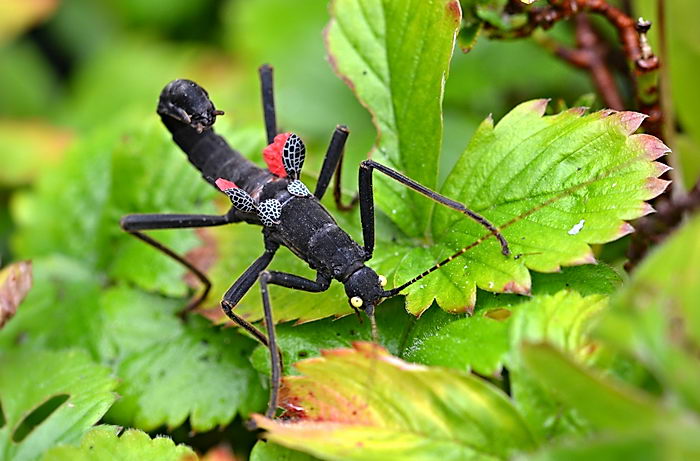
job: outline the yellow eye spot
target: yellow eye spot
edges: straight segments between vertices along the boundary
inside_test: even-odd
[[[379,280],[379,283],[381,287],[382,287],[386,286],[387,282],[387,280],[385,276],[381,275],[378,276]]]
[[[363,304],[363,302],[361,298],[359,297],[352,297],[350,300],[351,305],[356,308],[360,308]]]

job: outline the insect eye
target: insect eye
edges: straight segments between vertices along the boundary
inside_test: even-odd
[[[354,298],[353,296],[350,300],[351,305],[356,308],[360,308],[363,304],[363,302],[361,298],[356,296]]]
[[[383,287],[387,285],[387,278],[384,276],[383,275],[379,275],[378,277],[379,279],[379,283],[381,287]]]

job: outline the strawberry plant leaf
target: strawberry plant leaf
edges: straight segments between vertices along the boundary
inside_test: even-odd
[[[546,342],[564,351],[577,358],[579,362],[590,363],[599,347],[589,336],[592,323],[607,306],[608,297],[601,295],[582,296],[578,293],[564,290],[553,295],[540,296],[518,306],[510,324],[509,340],[511,344],[504,357],[504,361],[509,371],[513,398],[532,428],[543,436],[550,437],[561,433],[580,432],[583,424],[574,412],[557,401],[552,399],[548,388],[542,386],[537,382],[520,354],[520,345],[525,342]]]
[[[700,385],[700,365],[697,353],[697,346],[700,342],[700,314],[697,308],[700,297],[700,244],[697,237],[700,233],[700,216],[696,216],[649,256],[635,271],[631,280],[614,299],[612,310],[601,322],[599,332],[609,343],[638,358],[660,380],[667,390],[696,411],[700,411],[700,397],[697,390]]]
[[[191,316],[186,323],[175,316],[182,307],[182,300],[165,298],[119,284],[106,289],[101,286],[99,277],[74,261],[56,257],[34,260],[37,285],[27,298],[24,307],[0,334],[0,348],[16,349],[18,344],[35,349],[41,347],[62,348],[79,346],[90,352],[95,359],[112,367],[121,380],[117,390],[122,397],[108,415],[109,420],[122,425],[138,425],[144,429],[154,429],[162,425],[175,428],[189,418],[193,430],[204,431],[228,423],[238,414],[246,415],[263,407],[265,402],[265,393],[259,376],[247,360],[256,343],[231,329],[223,330],[196,316]]]
[[[263,407],[266,398],[260,380],[246,359],[252,348],[250,340],[223,332],[216,334],[212,333],[204,320],[199,320],[197,329],[193,329],[175,340],[170,342],[157,344],[150,349],[130,356],[119,365],[117,372],[125,380],[118,390],[122,397],[109,413],[108,419],[116,423],[133,425],[150,431],[164,425],[171,429],[180,426],[188,417],[194,431],[201,432],[229,423],[237,413],[246,415]]]
[[[99,298],[101,289],[100,278],[80,262],[58,255],[38,258],[32,261],[34,284],[16,315],[3,329],[0,335],[0,349],[8,351],[25,347],[36,349],[59,349],[79,347],[91,353],[93,358],[97,358],[97,346],[93,332],[97,335],[101,329],[100,314],[96,307],[96,303]]]
[[[544,341],[560,349],[568,352],[582,362],[589,361],[596,348],[592,346],[592,340],[588,337],[592,322],[607,306],[609,297],[601,295],[582,296],[578,293],[564,290],[553,295],[538,296],[529,301],[518,306],[511,327],[511,341],[515,351],[518,344],[526,341],[533,342]],[[510,362],[514,364],[519,360],[514,356]]]
[[[33,192],[21,195],[14,204],[13,213],[20,229],[13,248],[20,257],[32,258],[57,253],[76,258],[116,278],[130,281],[146,289],[181,296],[187,292],[187,286],[180,280],[185,271],[180,265],[123,232],[119,226],[119,219],[127,213],[166,212],[212,212],[214,207],[205,201],[214,195],[213,189],[204,183],[154,120],[140,124],[138,129],[127,120],[118,122],[92,134],[74,145],[66,155],[66,159],[56,168],[43,171]],[[179,253],[196,245],[197,241],[191,229],[178,232],[159,232],[156,238]],[[72,178],[67,184],[64,178]]]
[[[34,460],[49,448],[59,443],[72,443],[78,440],[82,434],[100,419],[116,399],[116,395],[113,391],[117,383],[107,368],[93,363],[85,352],[77,350],[56,352],[28,349],[0,353],[0,407],[5,420],[0,430],[0,458],[17,461]]]
[[[428,187],[435,187],[442,139],[442,119],[441,108],[443,88],[461,16],[459,1],[443,0],[429,2],[413,1],[409,4],[396,0],[335,0],[331,7],[331,17],[326,36],[330,59],[336,71],[346,82],[371,113],[378,132],[378,138],[373,154],[375,159],[402,171],[413,179]],[[382,177],[376,180],[376,203],[408,236],[423,236],[432,203],[401,186]]]
[[[122,432],[120,427],[103,425],[95,427],[84,435],[79,446],[62,446],[53,448],[45,454],[42,461],[88,461],[92,460],[129,461],[147,460],[172,461],[195,461],[199,458],[190,448],[183,445],[176,445],[169,437],[158,437],[151,439],[148,434],[138,430],[130,429]]]
[[[580,266],[562,267],[561,271],[552,273],[532,273],[532,294],[536,296],[542,294],[554,294],[562,290],[572,290],[584,296],[596,294],[610,295],[622,285],[622,278],[613,268],[603,263],[599,263]]]
[[[667,182],[656,178],[668,168],[653,160],[669,150],[656,138],[646,135],[632,135],[643,119],[642,114],[600,112],[583,116],[580,110],[571,110],[552,116],[542,116],[546,102],[541,100],[524,103],[514,109],[495,126],[489,118],[483,123],[445,182],[442,193],[459,200],[500,227],[517,258],[503,256],[497,241],[486,234],[481,226],[450,210],[436,206],[432,222],[432,231],[436,244],[428,250],[409,248],[416,257],[407,256],[393,275],[395,286],[404,282],[413,274],[461,248],[481,242],[454,262],[446,266],[406,289],[408,310],[419,315],[435,298],[444,310],[468,310],[473,308],[477,287],[491,291],[527,294],[532,290],[529,269],[545,272],[559,271],[562,265],[577,265],[596,261],[588,244],[609,242],[632,231],[632,227],[624,221],[641,216],[652,209],[643,201],[656,196],[666,187]]]
[[[561,440],[524,459],[540,460],[559,459],[619,459],[626,455],[636,459],[662,460],[669,459],[696,459],[700,453],[700,447],[697,442],[700,435],[700,427],[694,414],[683,414],[678,408],[668,407],[661,398],[647,394],[636,388],[606,378],[600,373],[588,370],[549,345],[525,343],[522,349],[526,365],[541,386],[566,406],[575,409],[578,415],[592,424],[591,433],[584,439]]]
[[[510,319],[512,311],[506,307],[489,310],[481,310],[471,317],[465,318],[460,318],[448,323],[441,328],[432,330],[430,335],[425,335],[408,348],[403,357],[412,362],[442,366],[465,370],[473,370],[480,374],[488,376],[496,376],[500,371],[504,357],[509,348],[508,336]]]
[[[377,206],[409,236],[425,238],[427,244],[416,246],[416,242],[403,239],[377,248],[377,260],[372,263],[398,286],[467,245],[487,238],[464,256],[404,290],[408,311],[418,316],[435,301],[447,312],[468,312],[474,309],[477,287],[490,291],[528,294],[531,290],[530,269],[547,272],[558,271],[562,265],[576,265],[595,261],[588,244],[611,241],[631,231],[626,221],[651,211],[644,201],[661,193],[666,183],[657,179],[665,167],[652,161],[669,150],[658,139],[645,135],[631,135],[642,121],[642,114],[602,112],[584,116],[579,108],[543,118],[546,102],[540,99],[517,106],[495,126],[489,118],[483,123],[446,180],[441,193],[462,202],[503,229],[517,258],[501,256],[496,239],[489,239],[482,227],[452,210],[439,206],[416,206],[423,200],[385,185],[377,190]],[[427,81],[402,78],[398,85],[395,73],[413,52],[414,68],[433,61],[433,72],[443,72],[432,80],[437,83],[443,75],[450,56],[435,64],[438,54],[427,50],[438,45],[451,52],[454,29],[433,26],[438,32],[426,38],[417,33],[421,46],[413,46],[412,52],[402,52],[407,41],[403,33],[416,24],[404,25],[405,15],[392,14],[393,2],[341,0],[334,3],[328,34],[328,49],[337,72],[342,76],[373,115],[379,136],[374,156],[430,187],[435,187],[435,178],[425,176],[430,165],[436,166],[440,148],[439,141],[427,149],[422,129],[432,126],[433,114],[440,112],[440,96]],[[433,109],[421,113],[421,117],[400,122],[396,108],[403,108],[425,94],[432,94]],[[433,3],[420,5],[424,9],[440,10],[441,18],[449,17],[455,3]],[[420,141],[409,145],[401,141],[420,135]],[[411,94],[406,94],[404,81],[411,81]],[[428,232],[419,223],[431,222]],[[386,257],[399,254],[402,258]]]
[[[270,420],[258,415],[253,416],[258,426],[268,431],[265,437],[269,440],[326,459],[420,459],[440,453],[442,459],[506,459],[517,450],[530,450],[535,447],[535,442],[525,423],[504,394],[478,378],[461,372],[409,364],[388,354],[384,349],[370,343],[355,343],[353,349],[341,349],[324,352],[323,357],[302,361],[296,365],[303,376],[286,377],[281,402],[291,420]]]
[[[106,419],[117,424],[135,426],[145,430],[152,430],[164,425],[170,428],[179,427],[188,417],[192,430],[200,432],[227,424],[238,414],[246,415],[263,407],[265,402],[265,394],[258,374],[251,368],[248,357],[256,343],[232,330],[213,329],[205,319],[193,315],[185,325],[171,315],[180,305],[174,302],[118,286],[104,295],[101,308],[105,316],[100,349],[106,354],[102,359],[109,363],[116,363],[115,370],[122,380],[118,390],[122,397],[109,412]]]
[[[552,340],[560,339],[565,347],[583,341],[583,332],[590,318],[604,306],[604,298],[600,296],[582,297],[576,293],[563,291],[553,296],[541,295],[526,301],[523,297],[511,296],[496,296],[485,293],[473,316],[465,317],[450,316],[439,312],[426,313],[417,328],[406,342],[407,346],[400,357],[408,360],[428,365],[436,365],[465,370],[473,370],[485,376],[498,376],[512,347],[528,335],[533,335],[539,339],[552,335]]]
[[[672,420],[674,416],[672,412],[662,407],[659,402],[631,387],[607,381],[586,369],[550,345],[541,343],[524,343],[521,348],[525,365],[540,384],[568,406],[574,408],[583,416],[600,428],[619,429],[636,431]]]

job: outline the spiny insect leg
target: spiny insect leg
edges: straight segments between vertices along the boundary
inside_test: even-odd
[[[178,262],[194,274],[200,281],[204,288],[199,296],[194,299],[178,314],[182,316],[194,309],[206,298],[211,287],[211,283],[206,275],[183,257],[141,231],[146,230],[194,228],[217,226],[235,222],[228,215],[194,215],[172,214],[134,214],[124,216],[120,223],[122,229]]]

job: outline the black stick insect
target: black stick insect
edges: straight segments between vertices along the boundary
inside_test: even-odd
[[[311,292],[321,292],[327,290],[333,278],[343,284],[351,307],[359,314],[361,308],[370,318],[373,334],[376,340],[375,308],[383,299],[395,296],[405,288],[463,253],[463,249],[400,286],[389,290],[384,290],[387,280],[364,264],[372,258],[375,242],[372,173],[377,171],[429,198],[465,214],[483,226],[500,241],[503,255],[510,255],[508,244],[497,228],[462,204],[437,193],[394,170],[372,160],[362,161],[359,171],[359,201],[364,246],[360,245],[338,226],[333,218],[320,202],[334,174],[336,203],[340,202],[339,175],[344,147],[349,132],[345,126],[337,126],[332,136],[314,193],[299,180],[305,156],[305,146],[297,135],[290,133],[277,134],[271,66],[262,66],[259,70],[262,90],[263,108],[268,145],[263,152],[268,169],[261,169],[234,150],[211,128],[217,116],[224,113],[216,109],[203,88],[190,80],[176,80],[168,84],[161,93],[157,111],[175,141],[206,180],[231,198],[232,206],[225,215],[169,214],[137,214],[125,216],[120,222],[123,229],[174,259],[194,273],[204,286],[204,291],[188,305],[185,312],[195,308],[207,295],[211,285],[206,275],[185,259],[142,232],[147,230],[208,227],[243,222],[262,226],[265,251],[238,279],[224,295],[221,305],[227,316],[269,348],[271,360],[271,376],[270,395],[266,416],[273,417],[276,410],[282,370],[281,354],[276,344],[268,288],[270,284]],[[257,279],[260,283],[267,335],[234,312],[235,306],[250,289]],[[266,270],[281,244],[288,248],[317,272],[316,280],[312,280],[288,273]]]

